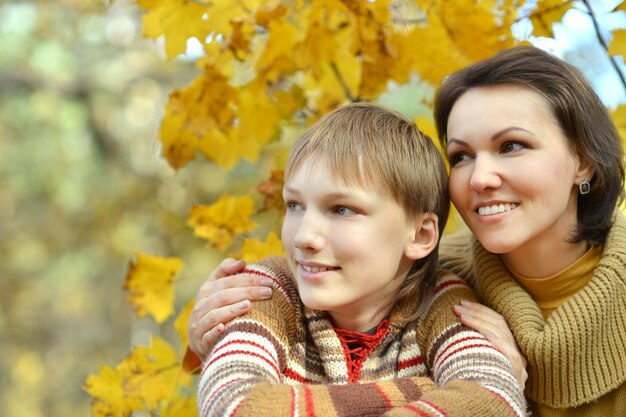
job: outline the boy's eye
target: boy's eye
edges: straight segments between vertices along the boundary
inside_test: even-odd
[[[521,144],[517,142],[506,142],[502,145],[501,150],[503,153],[507,153],[522,149],[525,147]]]
[[[299,203],[291,201],[287,201],[286,204],[287,211],[292,212],[296,212],[300,210],[301,209],[301,205]]]
[[[339,206],[335,209],[337,213],[338,214],[342,216],[347,216],[351,215],[356,214],[356,211],[348,207],[343,206]]]

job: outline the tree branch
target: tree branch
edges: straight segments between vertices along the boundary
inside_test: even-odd
[[[591,6],[589,0],[582,0],[587,8],[587,12],[590,17],[592,21],[597,38],[608,57],[610,62],[621,81],[623,87],[626,91],[626,80],[623,73],[622,73],[614,56],[611,55],[608,50],[608,46],[601,34],[599,24]]]
[[[339,70],[335,62],[331,61],[330,60],[330,65],[332,70],[334,74],[341,86],[346,96],[351,102],[355,102],[360,101],[360,97],[355,97],[350,90],[345,80]]]

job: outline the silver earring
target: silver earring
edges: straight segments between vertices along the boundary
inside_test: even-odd
[[[591,187],[590,183],[586,179],[582,179],[579,184],[579,192],[581,195],[585,195],[589,193],[591,189]]]

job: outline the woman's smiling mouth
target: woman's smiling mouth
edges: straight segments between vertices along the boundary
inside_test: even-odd
[[[498,214],[510,211],[516,208],[520,204],[514,203],[505,203],[501,204],[496,204],[488,206],[478,207],[478,214],[481,216],[486,216]]]

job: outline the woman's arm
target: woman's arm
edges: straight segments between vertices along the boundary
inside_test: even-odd
[[[271,282],[258,276],[232,276],[245,269],[245,262],[228,258],[221,262],[217,268],[201,286],[195,298],[195,303],[188,321],[189,344],[183,360],[183,368],[188,372],[194,372],[199,371],[201,362],[208,354],[215,344],[219,336],[224,330],[224,324],[248,312],[251,306],[251,301],[267,299],[271,296]]]
[[[481,333],[501,352],[511,361],[514,372],[519,384],[524,388],[528,375],[526,370],[527,362],[526,358],[522,354],[512,333],[506,321],[503,316],[491,309],[479,303],[467,300],[463,300],[460,305],[455,306],[455,313],[460,317],[462,322],[467,326]]]
[[[441,312],[432,307],[425,326],[445,324],[437,330],[424,332],[432,347],[429,353],[429,364],[441,387],[428,378],[415,377],[375,383],[332,385],[316,384],[299,377],[298,369],[286,369],[285,356],[292,348],[294,328],[299,313],[291,307],[285,312],[285,306],[294,304],[280,286],[276,286],[272,300],[255,304],[254,308],[249,314],[230,323],[224,335],[206,362],[200,378],[199,409],[201,417],[228,415],[233,416],[268,416],[272,417],[302,415],[371,416],[388,412],[392,415],[401,415],[405,412],[424,415],[486,415],[523,416],[524,401],[506,360],[484,337],[460,324],[449,305],[448,314],[442,323],[438,318]],[[450,291],[444,291],[442,300],[449,301]],[[293,385],[285,385],[286,378],[291,378]],[[449,303],[439,302],[435,304],[441,308]]]
[[[486,338],[478,332],[460,323],[454,312],[454,306],[459,304],[461,300],[475,300],[474,294],[464,281],[449,272],[440,269],[440,276],[428,311],[418,329],[418,343],[426,355],[426,364],[439,388],[427,393],[417,402],[406,406],[421,409],[426,404],[444,404],[447,412],[452,415],[508,415],[525,416],[526,406],[522,387],[516,380],[509,360]],[[396,410],[388,415],[402,415],[407,409],[403,411]]]

